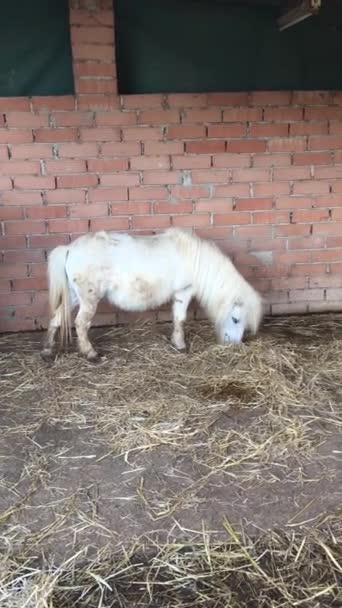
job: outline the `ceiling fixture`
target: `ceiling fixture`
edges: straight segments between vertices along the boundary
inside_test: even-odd
[[[277,22],[279,27],[280,31],[282,31],[299,23],[309,17],[313,15],[317,15],[321,7],[321,0],[302,0],[299,4],[294,7],[290,8],[278,18]]]

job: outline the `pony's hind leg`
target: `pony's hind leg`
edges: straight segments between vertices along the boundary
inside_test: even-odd
[[[98,358],[98,354],[89,340],[88,333],[92,320],[95,315],[99,299],[95,297],[93,292],[90,297],[86,299],[81,299],[79,310],[75,320],[75,324],[78,340],[78,346],[80,353],[90,361],[96,361]]]
[[[184,334],[184,324],[186,320],[187,312],[188,307],[190,302],[193,295],[192,291],[191,286],[186,288],[175,293],[173,303],[173,331],[171,339],[171,343],[177,350],[182,351],[186,351],[186,346]]]
[[[47,361],[51,359],[53,354],[53,350],[55,345],[55,340],[56,334],[61,325],[61,318],[62,306],[60,305],[56,310],[54,314],[50,319],[47,331],[46,337],[43,344],[43,348],[41,351],[41,357]]]

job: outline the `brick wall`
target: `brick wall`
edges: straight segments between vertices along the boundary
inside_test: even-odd
[[[152,95],[119,97],[116,93],[113,26],[111,2],[79,0],[72,3],[70,16],[76,90],[76,97],[0,99],[0,216],[1,222],[0,327],[2,331],[29,330],[46,326],[47,309],[46,278],[46,256],[50,249],[85,232],[103,229],[146,232],[163,229],[171,225],[193,227],[200,235],[217,240],[233,258],[237,266],[265,296],[272,314],[342,309],[342,94],[330,92],[271,92]],[[102,307],[97,318],[97,323],[112,322],[126,318]],[[87,10],[89,4],[98,6],[95,10]],[[157,317],[164,318],[168,313],[161,311]]]

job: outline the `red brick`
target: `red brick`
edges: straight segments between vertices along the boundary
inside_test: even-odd
[[[99,24],[106,25],[112,28],[113,22],[113,11],[111,10],[92,11],[88,10],[70,9],[69,17],[71,25],[80,25],[87,26],[91,25],[96,26]]]
[[[9,161],[0,162],[0,174],[14,177],[16,175],[40,175],[40,163],[36,161],[26,161],[18,162],[11,160]]]
[[[64,111],[71,111],[75,109],[75,98],[72,96],[45,96],[41,97],[37,96],[31,99],[33,111],[39,111],[43,110],[48,111],[55,111],[59,110]],[[12,105],[12,99],[11,101],[11,107]]]
[[[245,167],[247,168],[251,166],[251,159],[250,155],[246,154],[235,154],[225,153],[225,154],[213,156],[213,166],[219,168]]]
[[[339,107],[326,105],[321,107],[305,107],[305,120],[342,120],[342,107]]]
[[[55,180],[53,177],[31,176],[19,176],[14,178],[14,184],[15,188],[30,189],[36,190],[41,189],[45,190],[50,189],[55,189]]]
[[[217,197],[226,197],[224,196],[233,197],[240,197],[247,198],[249,195],[249,186],[246,182],[245,184],[241,183],[242,184],[231,184],[219,186],[216,186],[214,190],[214,195]]]
[[[7,146],[3,145],[4,146],[0,146],[0,160],[7,160],[9,156],[8,155],[8,150]]]
[[[202,199],[198,200],[195,204],[195,208],[197,212],[225,213],[232,211],[232,199],[226,198],[224,199]]]
[[[161,140],[163,136],[161,128],[155,127],[148,127],[140,126],[138,127],[125,127],[122,129],[123,139],[125,141],[157,141]]]
[[[0,144],[16,144],[21,143],[21,144],[33,141],[33,137],[32,130],[16,129],[0,129]]]
[[[24,249],[26,246],[26,240],[24,236],[11,236],[8,235],[4,236],[0,236],[0,249],[6,250],[13,249]]]
[[[332,154],[329,152],[317,152],[319,153],[311,152],[306,152],[293,155],[293,165],[324,165],[331,164],[332,160]]]
[[[47,223],[48,232],[52,234],[55,233],[82,233],[87,232],[88,228],[88,223],[87,219],[50,219]]]
[[[207,94],[204,93],[200,94],[181,94],[177,93],[168,95],[168,102],[170,107],[191,108],[200,107],[207,108]]]
[[[77,204],[69,206],[70,218],[87,218],[109,216],[108,210],[109,211],[107,203],[98,204],[94,204],[82,205]]]
[[[150,228],[154,229],[159,228],[167,228],[170,224],[170,220],[169,216],[163,215],[154,215],[152,216],[132,216],[132,229],[146,228]]]
[[[125,172],[123,173],[107,174],[100,176],[100,182],[101,186],[134,186],[139,185],[140,182],[139,173]]]
[[[137,142],[120,142],[116,143],[107,143],[103,144],[101,148],[102,152],[102,156],[117,156],[121,157],[140,156],[141,154],[141,144]],[[146,148],[147,143],[144,147]]]
[[[119,202],[111,204],[111,215],[148,215],[151,211],[151,203],[146,201],[138,201],[134,202],[130,201],[125,201],[123,202]]]
[[[213,223],[215,226],[230,225],[241,225],[250,223],[250,213],[246,212],[240,212],[234,211],[230,213],[220,214],[213,214]]]
[[[184,146],[183,142],[174,141],[160,142],[149,142],[147,141],[144,145],[144,151],[145,155],[156,155],[156,156],[160,155],[175,154],[175,155],[179,154],[183,154]],[[190,143],[196,143],[195,141]]]
[[[45,163],[46,173],[56,175],[64,174],[81,173],[86,171],[86,164],[84,160],[46,160]]]
[[[114,78],[114,65],[113,68],[113,79],[102,79],[98,78],[94,79],[79,79],[76,83],[76,89],[78,94],[115,94],[117,91],[117,84]]]
[[[169,184],[180,184],[182,180],[181,172],[177,171],[146,171],[143,176],[143,182],[145,185],[162,184],[160,185]]]
[[[322,136],[318,137],[314,136],[308,138],[308,148],[311,150],[327,150],[338,149],[342,148],[342,136],[330,136]]]
[[[265,154],[259,155],[257,154],[253,156],[253,167],[287,167],[291,165],[291,154],[286,154],[279,153],[277,154]]]
[[[88,61],[84,62],[73,62],[73,68],[76,79],[81,78],[114,78],[114,68],[112,63],[100,63],[92,61]]]
[[[221,122],[222,116],[222,111],[217,108],[203,108],[199,109],[188,109],[183,112],[182,121],[184,123],[190,123],[197,122],[204,123]]]
[[[239,153],[260,153],[266,151],[266,142],[261,140],[253,139],[247,139],[245,140],[237,140],[228,142],[227,145],[228,152]]]
[[[103,142],[107,141],[112,142],[120,141],[120,129],[116,127],[98,127],[94,128],[80,128],[80,137],[83,142]]]
[[[272,225],[246,225],[235,228],[235,232],[236,238],[241,239],[255,239],[259,238],[264,239],[271,239],[272,235]]]
[[[340,262],[336,262],[338,263],[332,263],[329,265],[330,269],[330,271],[332,274],[336,274],[336,273],[340,276],[342,272],[342,263]]]
[[[1,194],[1,200],[3,204],[17,205],[18,204],[30,205],[41,204],[42,202],[42,197],[41,192],[35,191],[11,190],[9,191],[3,191]]]
[[[34,248],[45,248],[50,250],[55,247],[59,245],[64,245],[69,243],[69,236],[66,234],[45,234],[43,235],[34,235],[30,237],[31,247]]]
[[[328,195],[316,196],[312,201],[314,207],[322,207],[326,206],[331,207],[340,207],[342,204],[342,199],[341,195],[337,194],[333,194],[329,193]]]
[[[329,134],[332,135],[341,135],[342,133],[342,126],[341,121],[330,121],[329,126]]]
[[[45,232],[45,221],[29,221],[25,219],[20,221],[6,222],[5,229],[6,235],[22,234],[41,233]]]
[[[93,112],[83,112],[79,111],[77,112],[58,112],[51,114],[51,119],[52,123],[57,127],[68,127],[89,126],[93,124]]]
[[[142,186],[138,187],[133,187],[129,188],[129,199],[132,200],[165,200],[168,195],[167,189],[165,187],[155,186]]]
[[[264,169],[252,168],[245,169],[233,169],[233,182],[253,182],[266,181],[270,179],[270,174],[269,170]]]
[[[210,125],[208,128],[208,138],[229,138],[242,137],[246,135],[246,124],[240,123],[231,123],[226,125],[222,124],[216,125]]]
[[[7,306],[11,306],[30,305],[31,303],[31,298],[30,294],[24,293],[13,293],[13,292],[9,294],[1,294],[0,297],[0,306],[4,307]]]
[[[58,146],[59,152],[59,156],[62,158],[81,158],[96,157],[98,153],[98,148],[97,144],[93,143],[63,143]]]
[[[333,194],[334,193],[341,193],[342,191],[342,182],[341,180],[339,181],[331,181],[331,186]]]
[[[258,210],[267,209],[271,209],[273,204],[272,198],[242,198],[237,200],[236,205],[236,209],[239,211]]]
[[[48,126],[48,116],[46,113],[36,114],[29,112],[19,112],[11,111],[6,113],[6,121],[9,128],[35,128],[44,127]]]
[[[176,198],[183,199],[195,199],[203,197],[207,198],[209,194],[209,188],[202,186],[174,186],[170,188],[171,196]]]
[[[282,223],[289,223],[289,213],[285,211],[280,211],[276,210],[270,211],[264,211],[260,210],[262,211],[257,211],[253,212],[253,224],[274,224],[276,225]]]
[[[301,209],[307,208],[311,208],[313,204],[313,199],[310,197],[306,197],[302,196],[298,197],[290,196],[282,197],[277,198],[275,204],[277,209],[294,209],[298,208]]]
[[[266,122],[270,121],[281,122],[303,121],[303,108],[295,108],[288,106],[286,107],[274,107],[276,108],[268,107],[264,108],[264,119]]]
[[[203,155],[199,156],[193,155],[195,156],[172,156],[172,164],[174,169],[182,169],[186,170],[195,169],[205,169],[211,167],[211,157]]]
[[[97,188],[89,190],[88,194],[88,198],[89,202],[110,202],[118,200],[128,200],[128,191],[126,187],[113,187],[111,188]]]
[[[300,91],[298,92],[294,92],[292,102],[293,105],[328,105],[332,100],[332,93],[329,91]]]
[[[342,247],[342,234],[341,236],[333,237],[327,237],[326,241],[326,245],[328,248],[333,247]],[[341,277],[341,282],[342,280],[342,275]]]
[[[52,204],[59,204],[80,203],[84,203],[85,201],[86,194],[85,190],[69,189],[58,189],[52,190],[46,192],[45,196],[46,196],[47,203]]]
[[[128,159],[118,158],[119,159],[108,160],[102,159],[104,160],[90,159],[88,162],[88,169],[90,172],[101,173],[110,173],[116,171],[123,171],[128,170]]]
[[[206,239],[215,240],[225,240],[232,237],[233,229],[227,226],[223,227],[217,227],[209,226],[205,228],[199,228],[195,230],[195,233],[202,238]]]
[[[300,182],[295,182],[293,186],[293,194],[310,194],[312,195],[317,194],[324,194],[329,192],[329,183],[321,181],[311,181],[306,181]]]
[[[342,249],[321,249],[317,251],[312,251],[311,255],[312,257],[312,261],[315,262],[331,262],[342,261]]]
[[[338,222],[334,221],[335,222],[319,223],[313,224],[313,234],[330,235],[341,235],[342,233],[342,222]]]
[[[80,28],[71,27],[71,34],[72,44],[78,44],[82,43],[89,44],[97,44],[101,41],[101,44],[114,44],[114,33],[112,28],[106,27],[87,27],[84,25]]]
[[[43,205],[45,206],[25,208],[26,217],[30,219],[38,219],[59,218],[66,217],[67,213],[67,208],[61,205],[59,206],[49,206]]]
[[[275,252],[274,254],[276,262],[280,264],[293,264],[309,262],[311,259],[311,251],[295,250],[297,251],[293,251]]]
[[[95,94],[89,95],[83,94],[77,96],[77,102],[79,110],[91,110],[95,111],[102,110],[102,111],[116,109],[119,107],[119,99],[118,95],[110,94]]]
[[[194,184],[201,183],[207,183],[211,184],[218,183],[226,183],[229,181],[228,172],[227,170],[217,170],[211,169],[206,171],[201,170],[197,170],[192,171],[192,181]]]
[[[258,197],[262,197],[277,196],[289,194],[290,190],[290,185],[286,182],[273,182],[269,183],[255,183],[253,186],[253,192],[254,196]]]
[[[205,226],[210,224],[210,218],[209,214],[192,214],[188,215],[178,215],[174,216],[172,222],[174,226],[195,227]]]
[[[133,157],[130,161],[130,166],[132,170],[142,170],[157,169],[164,170],[170,168],[170,160],[168,156],[141,156],[139,157]]]
[[[11,177],[1,177],[0,175],[0,191],[3,190],[8,190],[12,189],[12,182],[10,178]]]
[[[207,93],[207,103],[210,107],[212,105],[215,106],[244,106],[248,104],[248,92],[226,92],[224,93]]]
[[[0,209],[0,221],[11,220],[23,219],[23,211],[22,207],[5,207],[1,206]]]
[[[141,94],[143,95],[135,95],[123,96],[123,105],[125,109],[138,109],[140,110],[144,108],[162,108],[164,96],[161,94],[151,94],[147,95]]]
[[[102,62],[113,62],[114,58],[114,51],[112,45],[88,44],[78,44],[73,46],[73,56],[75,60],[96,60]]]
[[[185,149],[187,153],[202,154],[211,154],[223,152],[225,151],[225,142],[217,140],[205,140],[207,141],[195,142],[197,141],[191,142],[185,142]]]
[[[310,179],[311,177],[310,166],[298,166],[300,167],[280,168],[275,168],[273,174],[273,178],[275,181],[282,180],[289,180],[291,181],[303,179]]]
[[[59,142],[73,142],[77,140],[77,128],[59,128],[57,129],[38,129],[34,131],[35,137],[35,141],[39,143],[49,143],[53,144]]]
[[[27,160],[39,159],[52,158],[53,154],[53,150],[52,145],[34,143],[30,145],[11,145],[11,157],[14,159],[29,159]]]
[[[57,188],[85,188],[95,186],[98,184],[98,179],[96,175],[88,174],[74,174],[70,175],[65,175],[57,177]]]
[[[328,133],[328,121],[313,121],[311,122],[302,122],[294,123],[290,125],[290,136],[309,135],[323,135]]]
[[[276,237],[295,237],[302,236],[302,237],[310,235],[310,224],[282,224],[284,225],[275,226],[274,229]],[[290,246],[293,242],[299,240],[294,238],[289,240],[289,249],[293,248],[295,249],[300,247]],[[306,249],[307,247],[303,247]]]
[[[240,107],[234,108],[225,109],[223,113],[223,122],[231,122],[236,123],[240,122],[257,121],[262,120],[262,108],[257,108]]]
[[[178,124],[180,121],[180,113],[176,110],[146,110],[139,113],[139,124],[158,125]]]
[[[0,99],[0,112],[4,113],[8,110],[10,105],[12,111],[30,111],[30,101],[28,97],[13,97],[9,98],[5,97]]]
[[[252,104],[261,105],[272,105],[276,106],[283,105],[289,105],[291,102],[291,92],[285,91],[256,91],[252,93],[252,101],[251,99]]]
[[[315,167],[314,174],[315,179],[335,179],[342,178],[342,165],[334,165],[336,166],[322,167]]]
[[[46,277],[47,270],[47,266],[46,262],[41,262],[43,263],[33,263],[31,266],[30,272],[30,276],[35,277]],[[38,303],[30,306],[30,314],[37,314],[37,313],[33,311],[37,311],[40,307],[42,309],[42,313],[43,312],[47,304],[46,300],[44,303]]]
[[[175,125],[177,126],[172,126],[168,128],[167,133],[167,138],[172,139],[193,139],[200,138],[200,139],[204,138],[206,134],[206,130],[204,125]]]
[[[13,282],[13,290],[21,292],[22,291],[28,291],[47,290],[47,279],[42,277],[40,278],[31,278],[15,279]]]
[[[311,289],[307,290],[291,290],[289,296],[291,301],[305,301],[319,300],[323,299],[324,295],[324,293],[323,289]]]
[[[285,123],[280,123],[276,124],[272,123],[252,123],[249,129],[249,133],[251,137],[275,137],[280,136],[287,137],[288,133],[288,125]]]
[[[302,222],[306,223],[326,221],[329,219],[329,209],[312,209],[310,210],[297,210],[293,212],[293,222]]]
[[[99,126],[117,126],[132,125],[136,124],[137,120],[137,116],[135,112],[131,112],[116,110],[108,112],[96,112],[96,124]]]
[[[340,276],[332,275],[330,272],[329,274],[317,275],[309,279],[310,287],[318,288],[333,287],[341,287],[342,283],[342,277]]]
[[[333,221],[337,221],[342,220],[342,208],[340,207],[341,208],[336,208],[332,209],[332,219]],[[329,211],[330,210],[326,209],[326,215],[328,216]],[[327,219],[326,217],[325,219]]]
[[[191,200],[183,200],[181,201],[172,202],[158,201],[154,203],[154,213],[161,214],[189,213],[191,213],[193,209],[193,204]]]
[[[280,152],[295,151],[293,152],[304,151],[306,148],[306,138],[293,138],[287,137],[289,138],[280,138],[270,139],[268,142],[268,150],[271,152]]]

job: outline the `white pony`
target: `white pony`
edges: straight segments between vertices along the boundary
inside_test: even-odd
[[[124,311],[144,311],[161,306],[169,301],[173,301],[173,323],[172,344],[178,350],[185,350],[184,327],[188,307],[192,297],[196,298],[215,326],[219,343],[240,343],[246,329],[253,334],[257,333],[262,317],[262,301],[260,296],[240,274],[229,259],[212,243],[177,228],[170,228],[161,234],[152,236],[138,236],[109,232],[90,233],[78,238],[68,246],[58,246],[50,254],[48,264],[49,294],[51,317],[44,347],[41,353],[44,358],[51,358],[56,332],[60,328],[62,344],[71,341],[71,312],[78,305],[79,309],[75,321],[79,350],[89,360],[95,360],[98,356],[88,338],[88,331],[100,300],[104,298]]]

